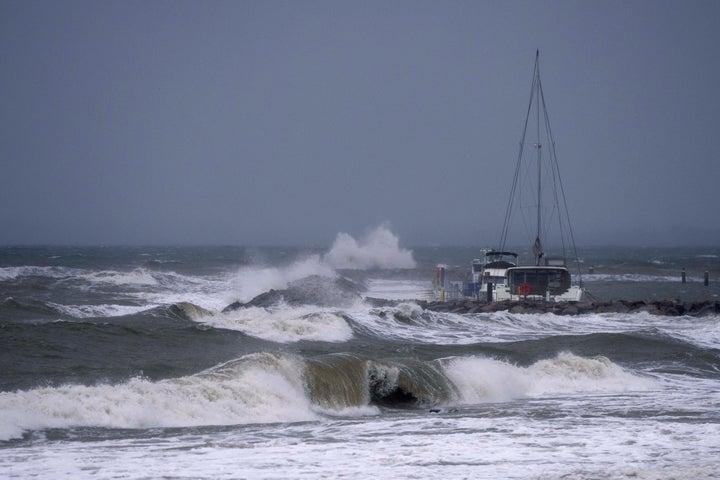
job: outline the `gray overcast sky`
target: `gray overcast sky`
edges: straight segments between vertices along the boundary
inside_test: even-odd
[[[403,245],[491,245],[498,241],[529,95],[535,51],[539,48],[543,85],[578,244],[719,244],[720,116],[720,2],[714,1],[150,1],[0,1],[0,244],[331,244],[338,231],[359,235],[387,220]]]

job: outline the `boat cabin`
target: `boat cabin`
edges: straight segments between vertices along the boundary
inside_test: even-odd
[[[527,296],[531,295],[545,297],[548,293],[552,296],[562,295],[570,289],[571,285],[571,275],[567,268],[560,266],[524,266],[509,268],[506,272],[506,285],[509,291],[513,295]]]

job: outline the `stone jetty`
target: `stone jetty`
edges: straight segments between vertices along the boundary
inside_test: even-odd
[[[607,301],[577,302],[552,302],[529,300],[489,302],[467,300],[443,301],[414,301],[425,310],[462,314],[483,313],[501,311],[508,311],[512,313],[553,313],[557,315],[578,315],[596,313],[626,313],[645,312],[655,315],[678,316],[700,316],[714,314],[720,314],[720,301],[681,302],[674,300],[640,301],[617,300]]]

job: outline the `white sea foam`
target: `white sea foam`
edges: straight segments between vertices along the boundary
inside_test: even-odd
[[[112,304],[94,305],[62,305],[48,302],[48,305],[65,314],[75,318],[115,317],[129,315],[144,311],[152,307],[147,305],[139,306],[133,306]]]
[[[253,354],[196,375],[154,382],[144,379],[133,379],[121,384],[93,386],[71,385],[0,394],[0,441],[18,437],[27,430],[89,426],[120,428],[174,427],[204,425],[223,425],[311,420],[317,418],[305,393],[302,378],[303,362],[298,358],[291,355]]]
[[[681,275],[652,275],[632,273],[616,274],[584,274],[582,277],[584,281],[627,282],[678,282]],[[694,280],[689,278],[688,277],[687,281]],[[695,279],[695,281],[700,281],[700,279]]]
[[[416,264],[411,251],[399,247],[399,239],[391,231],[387,225],[379,225],[359,241],[344,232],[338,234],[330,250],[323,258],[324,262],[336,269],[353,269],[364,270],[378,268],[392,268],[399,269],[414,268]]]
[[[482,327],[482,323],[470,316],[426,311],[414,302],[404,302],[392,307],[372,308],[361,306],[347,311],[353,320],[379,337],[404,341],[409,343],[452,344],[468,344],[491,338]]]
[[[401,478],[446,479],[450,478],[505,479],[571,479],[716,480],[720,462],[717,458],[717,426],[712,424],[658,421],[632,422],[620,416],[593,418],[582,404],[569,403],[567,407],[576,418],[555,417],[545,418],[542,405],[518,415],[500,418],[469,410],[466,415],[444,415],[373,417],[365,421],[339,420],[293,424],[260,425],[252,429],[226,429],[210,432],[181,432],[170,437],[164,432],[117,440],[96,440],[51,442],[32,447],[8,449],[0,459],[0,467],[7,478],[196,478],[211,479],[262,478],[337,478],[370,479]]]
[[[197,317],[197,321],[213,327],[240,331],[255,337],[281,343],[290,343],[303,340],[333,342],[343,342],[352,338],[353,333],[351,327],[337,310],[321,309],[314,306],[291,307],[281,304],[272,308],[249,307],[227,312]]]
[[[561,353],[557,357],[539,361],[527,367],[521,367],[494,359],[479,357],[469,357],[455,358],[445,362],[444,367],[447,375],[457,388],[460,402],[466,404],[506,401],[515,399],[548,395],[571,394],[594,392],[606,393],[647,390],[656,385],[653,380],[635,375],[624,370],[604,357],[585,358],[568,353]]]
[[[244,267],[237,271],[230,283],[234,298],[246,302],[258,295],[272,289],[286,289],[290,283],[312,275],[318,275],[332,278],[337,277],[336,269],[405,268],[413,268],[415,264],[411,251],[400,248],[398,238],[383,224],[358,241],[346,233],[339,233],[331,249],[325,255],[309,255],[284,266],[254,266]]]
[[[81,275],[82,278],[91,283],[115,285],[159,285],[158,281],[149,270],[142,268],[137,268],[129,272],[117,271],[109,271],[91,272]]]
[[[160,274],[154,273],[160,285],[146,288],[134,288],[127,294],[132,297],[147,302],[150,306],[174,304],[184,302],[189,302],[210,310],[220,310],[237,299],[235,292],[228,289],[228,285],[232,285],[235,277],[228,274],[209,276],[188,276],[170,272]]]
[[[407,302],[390,307],[371,308],[359,306],[346,311],[354,321],[377,336],[417,343],[452,345],[469,344],[480,342],[498,342],[536,339],[559,335],[585,335],[597,333],[634,333],[646,331],[682,340],[701,347],[720,348],[720,324],[718,314],[699,317],[684,316],[680,317],[653,315],[647,312],[590,314],[571,316],[557,315],[550,313],[513,314],[506,311],[472,314],[457,314],[424,310],[417,303]]]
[[[230,286],[234,296],[244,302],[248,301],[260,294],[273,289],[285,289],[290,283],[312,275],[331,277],[338,276],[333,268],[323,262],[319,255],[313,255],[298,260],[284,267],[270,267],[254,266],[241,268],[230,281]]]
[[[559,335],[584,335],[596,333],[627,333],[650,332],[654,335],[665,335],[671,338],[679,339],[700,347],[720,348],[720,324],[718,315],[708,315],[699,317],[689,316],[678,316],[654,315],[647,312],[587,314],[570,317],[552,314],[511,314],[506,311],[489,314],[493,325],[485,325],[489,340],[498,339],[527,339]]]

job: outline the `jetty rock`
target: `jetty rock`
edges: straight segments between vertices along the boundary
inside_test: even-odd
[[[483,313],[501,311],[507,311],[514,314],[531,313],[552,313],[558,315],[578,315],[596,313],[627,313],[646,312],[653,315],[676,316],[699,316],[715,314],[720,314],[720,301],[681,302],[674,300],[641,301],[619,300],[584,302],[551,302],[531,300],[488,302],[465,300],[443,302],[435,301],[423,301],[415,302],[421,307],[427,310],[460,314]]]
[[[272,289],[255,297],[247,303],[235,302],[224,308],[223,312],[233,311],[241,308],[254,307],[266,308],[283,303],[290,306],[309,305],[336,307],[346,307],[362,300],[361,294],[367,289],[364,285],[344,277],[338,277],[334,278],[317,275],[312,275],[290,283],[286,289]]]

